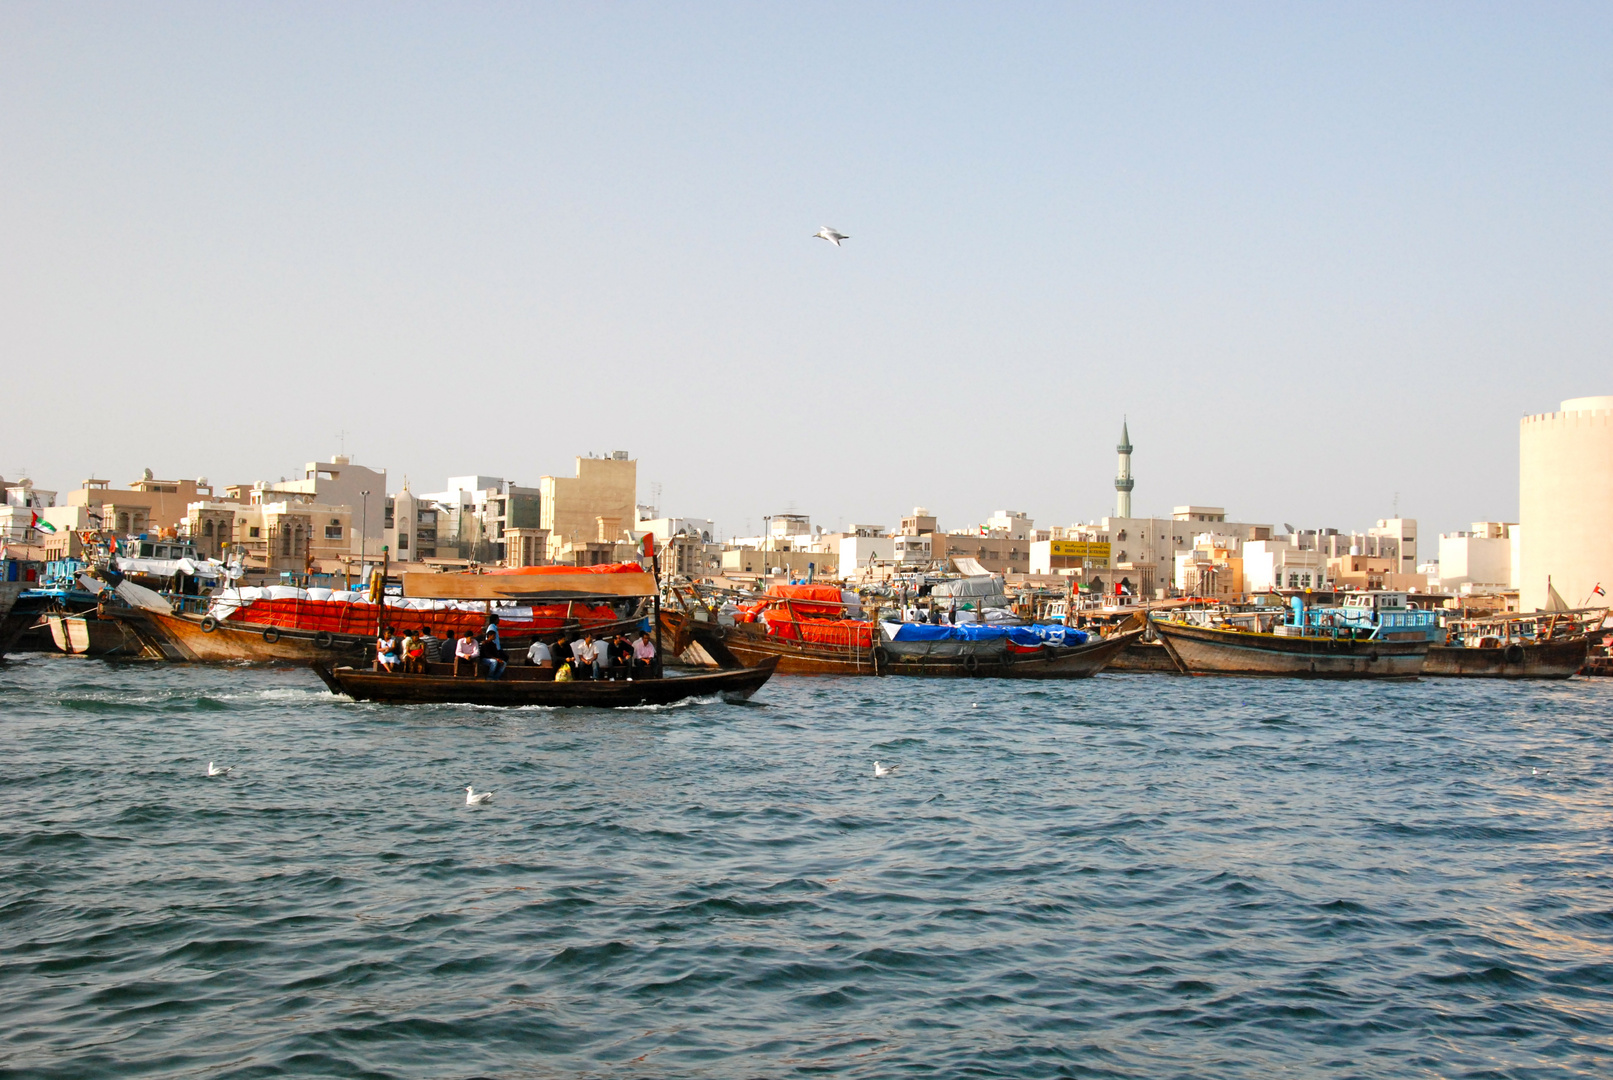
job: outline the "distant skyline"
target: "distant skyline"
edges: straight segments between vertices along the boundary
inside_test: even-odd
[[[821,524],[885,521],[924,504],[954,529],[1015,508],[1050,526],[1110,514],[1121,416],[1129,416],[1139,517],[1191,502],[1224,506],[1236,520],[1359,528],[1398,509],[1431,533],[1517,515],[1517,420],[1571,397],[1613,393],[1613,9],[1597,4],[1114,5],[267,5],[11,3],[0,8],[0,473],[66,492],[92,473],[122,485],[143,469],[223,484],[296,475],[304,462],[340,451],[427,492],[452,475],[569,475],[573,456],[627,449],[639,460],[640,501],[659,483],[666,512],[715,519],[726,536],[792,505]],[[840,248],[811,236],[826,225],[851,235]]]

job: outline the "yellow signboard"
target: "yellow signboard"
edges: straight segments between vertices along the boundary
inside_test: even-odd
[[[1050,540],[1051,548],[1050,553],[1052,557],[1089,559],[1108,561],[1111,556],[1111,545],[1107,543],[1064,540]]]

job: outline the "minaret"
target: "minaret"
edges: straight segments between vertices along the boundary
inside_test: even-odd
[[[1131,473],[1130,455],[1133,449],[1129,439],[1129,434],[1125,418],[1123,418],[1122,438],[1117,447],[1119,455],[1119,469],[1115,484],[1117,493],[1116,516],[1120,518],[1131,518],[1131,495],[1135,482]]]

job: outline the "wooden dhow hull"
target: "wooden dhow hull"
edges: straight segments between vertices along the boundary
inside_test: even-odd
[[[1155,641],[1138,640],[1132,642],[1109,662],[1105,670],[1112,672],[1135,673],[1157,673],[1180,674],[1181,670],[1162,643]]]
[[[67,654],[97,657],[142,658],[161,659],[163,654],[158,645],[150,639],[149,631],[141,632],[145,621],[137,617],[100,616],[92,612],[84,615],[53,613],[46,617],[52,640],[58,650]]]
[[[370,636],[310,632],[231,620],[215,620],[197,615],[144,610],[140,613],[184,660],[194,662],[241,662],[306,664],[314,662],[366,662],[373,658],[374,638]]]
[[[772,677],[777,663],[684,676],[614,681],[553,681],[548,672],[511,667],[502,679],[446,674],[394,674],[350,667],[317,663],[312,665],[332,691],[360,700],[399,704],[464,704],[513,707],[537,706],[615,708],[670,704],[692,698],[714,696],[736,701],[748,699]]]
[[[916,677],[979,677],[1029,679],[1073,679],[1094,676],[1141,634],[1141,630],[1094,640],[1074,648],[1047,647],[1033,654],[1011,654],[998,642],[945,642],[947,650],[901,650],[883,646],[873,647],[826,645],[767,635],[764,624],[738,624],[730,627],[691,621],[685,627],[692,640],[721,662],[753,667],[775,660],[779,674],[861,676],[890,675]]]
[[[1434,646],[1430,648],[1422,672],[1426,676],[1512,679],[1563,679],[1574,675],[1586,665],[1589,649],[1589,636],[1582,636],[1539,642],[1515,642],[1503,648],[1481,648]]]
[[[32,623],[34,616],[14,611],[19,595],[28,588],[30,583],[19,581],[0,581],[0,659],[4,658],[5,654],[9,650]]]
[[[1334,679],[1413,679],[1419,677],[1430,646],[1428,640],[1402,641],[1316,637],[1296,637],[1219,629],[1156,621],[1153,629],[1181,670],[1191,675],[1220,675],[1258,677],[1288,677]]]

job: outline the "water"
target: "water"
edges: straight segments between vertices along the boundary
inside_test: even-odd
[[[1109,675],[1073,684],[775,679],[753,703],[607,712],[363,706],[328,696],[308,671],[125,665],[38,656],[0,666],[0,1073],[6,1076],[727,1077],[1548,1077],[1613,1075],[1612,679],[1548,685],[1299,683]],[[466,783],[497,791],[488,808],[464,806]],[[227,780],[202,776],[209,759],[239,767]],[[894,778],[873,780],[873,759],[901,763]]]

